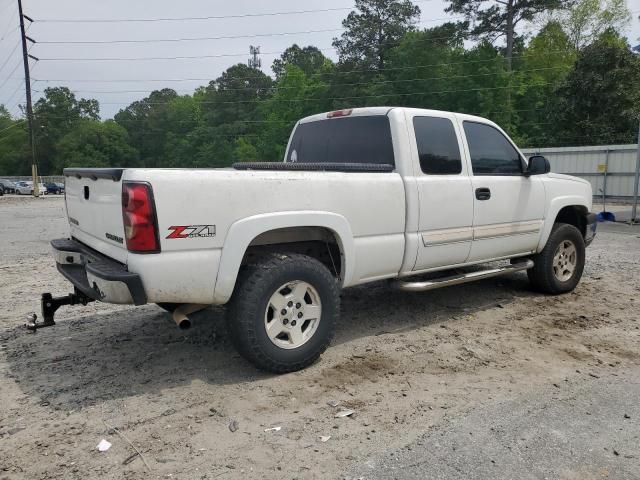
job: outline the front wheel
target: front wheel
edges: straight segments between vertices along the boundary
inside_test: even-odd
[[[243,267],[236,284],[235,291],[227,310],[227,321],[232,340],[241,355],[259,369],[281,374],[301,370],[316,361],[329,345],[334,334],[340,307],[340,295],[338,283],[326,267],[314,258],[297,254],[272,254],[252,265]]]
[[[567,224],[557,223],[553,228],[544,250],[532,258],[536,266],[528,271],[529,280],[534,288],[547,294],[560,294],[569,292],[574,290],[580,281],[585,265],[585,244],[583,236],[575,226]]]

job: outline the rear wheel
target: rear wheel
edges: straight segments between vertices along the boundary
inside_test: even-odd
[[[585,245],[583,237],[579,230],[573,225],[558,223],[553,226],[551,234],[543,251],[532,258],[536,265],[527,272],[531,283],[534,288],[545,293],[554,294],[566,293],[574,290],[580,281],[585,266]]]
[[[258,368],[275,373],[285,373],[300,370],[314,363],[326,349],[333,337],[340,307],[340,296],[338,283],[326,267],[314,258],[297,254],[272,254],[253,265],[243,267],[238,279],[235,291],[227,310],[227,320],[232,340],[241,355]]]

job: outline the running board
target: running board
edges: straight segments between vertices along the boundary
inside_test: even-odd
[[[463,284],[516,272],[528,270],[534,267],[534,263],[531,259],[525,261],[516,263],[505,267],[473,272],[471,273],[455,275],[421,282],[410,282],[398,280],[394,281],[394,286],[401,290],[411,292],[418,292],[427,291],[450,286]]]

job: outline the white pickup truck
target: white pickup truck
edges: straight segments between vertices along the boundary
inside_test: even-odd
[[[206,306],[227,304],[229,331],[240,353],[257,367],[279,373],[302,369],[315,361],[330,344],[339,314],[341,288],[387,279],[406,291],[423,291],[526,269],[535,289],[552,295],[574,290],[584,269],[585,248],[595,236],[596,218],[591,212],[592,187],[581,179],[550,173],[549,161],[538,155],[527,160],[504,132],[487,119],[447,112],[402,108],[364,108],[319,114],[299,121],[292,132],[284,163],[242,163],[228,169],[66,169],[66,204],[71,238],[52,241],[57,268],[75,287],[75,293],[65,297],[43,296],[44,324],[32,321],[31,328],[53,325],[53,314],[59,306],[94,301],[141,305],[153,302],[172,312],[180,326],[189,326],[187,315]],[[476,265],[500,260],[512,260],[482,269]]]

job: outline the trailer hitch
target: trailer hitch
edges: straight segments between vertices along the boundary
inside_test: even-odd
[[[81,305],[85,306],[89,303],[96,301],[76,289],[74,293],[61,297],[53,297],[51,293],[43,293],[41,299],[41,313],[43,318],[43,322],[38,322],[36,313],[29,315],[25,326],[29,331],[36,332],[38,329],[53,326],[55,325],[54,316],[56,312],[61,306],[72,305]]]

